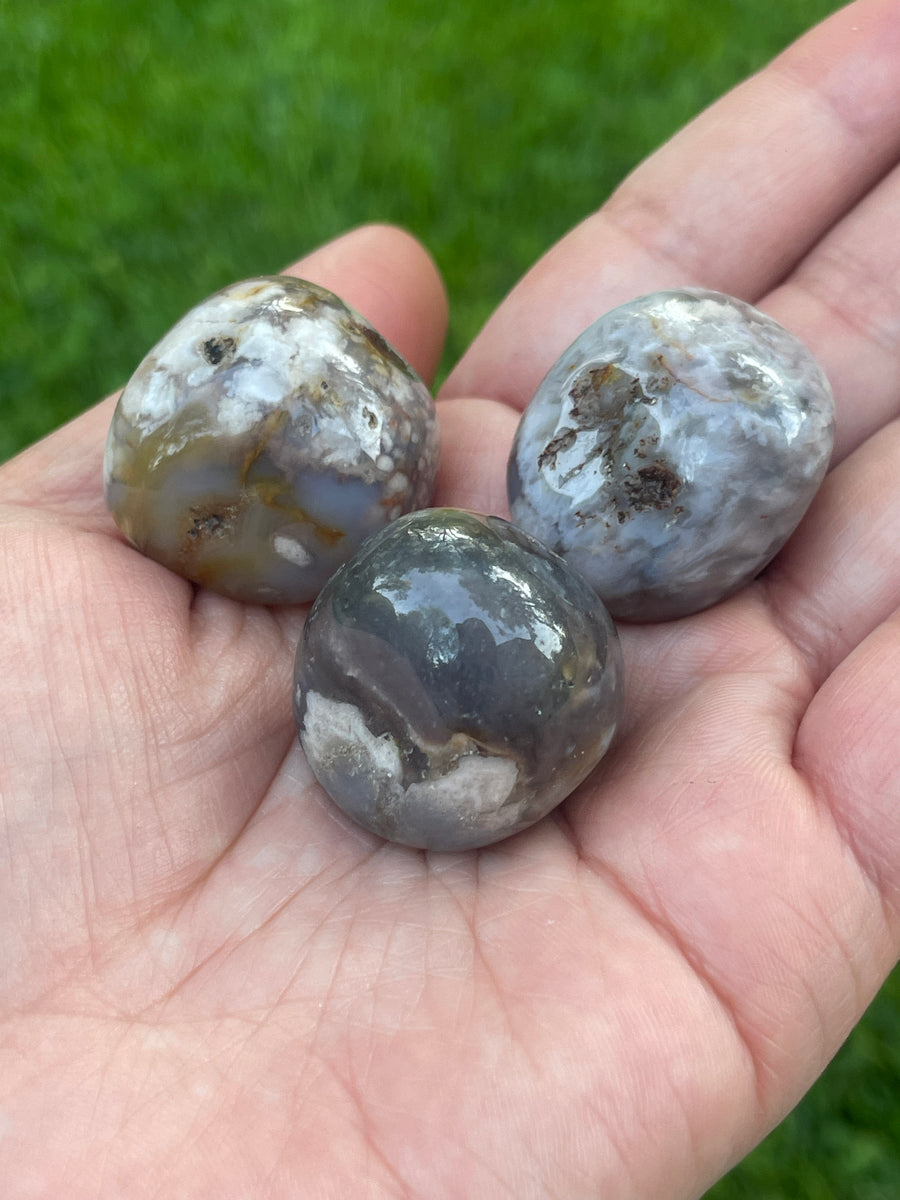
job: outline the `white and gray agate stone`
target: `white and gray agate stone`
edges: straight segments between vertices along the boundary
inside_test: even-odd
[[[673,618],[702,609],[741,588],[771,560],[797,526],[825,474],[833,445],[833,399],[827,379],[807,349],[778,323],[749,305],[717,292],[682,288],[644,296],[607,313],[585,331],[556,362],[523,414],[508,463],[508,491],[513,520],[560,554],[592,583],[616,618],[642,621]]]
[[[438,461],[438,438],[433,401],[424,383],[368,322],[325,289],[289,276],[255,278],[226,288],[191,310],[143,360],[119,399],[108,438],[105,462],[106,499],[120,529],[139,550],[190,580],[242,601],[273,603],[307,602],[367,537],[402,514],[429,503]]]
[[[612,620],[593,590],[560,559],[504,520],[452,509],[431,509],[406,516],[372,539],[326,584],[307,620],[296,658],[295,713],[300,739],[315,775],[340,808],[364,827],[392,841],[435,851],[482,847],[528,827],[551,810],[588,775],[606,751],[622,715],[623,691],[621,653]]]

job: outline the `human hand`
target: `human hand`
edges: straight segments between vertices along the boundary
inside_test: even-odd
[[[774,1124],[822,1069],[895,961],[900,934],[898,541],[894,478],[899,458],[895,227],[900,149],[900,17],[893,2],[865,0],[842,12],[664,147],[605,206],[546,256],[499,310],[445,386],[443,467],[436,501],[502,513],[505,457],[519,409],[556,355],[598,314],[638,293],[685,282],[720,288],[759,303],[811,345],[831,377],[839,403],[836,465],[801,529],[766,575],[732,600],[682,622],[622,629],[629,695],[624,735],[598,772],[555,816],[515,839],[476,854],[435,855],[389,846],[349,825],[315,786],[292,732],[290,672],[302,613],[243,607],[190,586],[129,549],[116,534],[100,496],[100,465],[109,401],[6,466],[0,476],[3,611],[2,902],[0,1177],[4,1198],[382,1196],[673,1197],[697,1195]],[[357,306],[426,376],[434,370],[444,329],[444,296],[428,258],[397,230],[365,229],[327,246],[296,267]]]

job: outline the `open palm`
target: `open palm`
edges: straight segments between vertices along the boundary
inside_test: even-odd
[[[0,1194],[49,1198],[516,1197],[695,1197],[764,1134],[815,1079],[891,968],[900,942],[900,617],[900,427],[900,241],[900,14],[893,0],[859,0],[715,107],[643,166],[612,199],[545,257],[496,313],[448,382],[441,406],[445,448],[437,501],[503,513],[504,460],[520,408],[558,352],[598,314],[642,291],[686,283],[720,288],[759,303],[812,346],[833,380],[839,409],[836,463],[801,530],[764,576],[728,603],[671,625],[622,628],[629,694],[624,733],[598,773],[553,817],[510,841],[477,853],[440,856],[391,846],[349,825],[315,785],[295,739],[290,711],[292,654],[304,613],[245,607],[193,588],[125,546],[102,507],[100,463],[110,401],[7,465],[2,472],[0,847]],[[426,375],[433,371],[444,333],[444,294],[428,258],[406,234],[376,226],[347,235],[295,267],[354,303]]]

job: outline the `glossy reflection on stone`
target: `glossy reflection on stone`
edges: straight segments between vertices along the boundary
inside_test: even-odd
[[[295,713],[302,746],[318,779],[340,807],[364,827],[390,840],[437,851],[468,849],[490,844],[529,826],[554,808],[598,764],[620,721],[623,693],[620,649],[611,618],[591,588],[558,558],[504,520],[451,509],[433,509],[408,515],[372,539],[325,585],[307,621],[296,659]]]
[[[288,276],[251,279],[224,289],[189,312],[143,360],[120,398],[109,434],[104,466],[107,502],[120,529],[139,550],[192,581],[246,602],[287,603],[311,600],[331,574],[370,535],[404,513],[429,503],[437,466],[438,438],[432,396],[417,375],[365,320],[327,290]]]
[[[774,320],[739,300],[709,290],[681,289],[644,296],[601,317],[572,344],[547,375],[521,418],[509,462],[508,487],[512,518],[589,578],[616,618],[644,621],[677,617],[707,607],[745,585],[771,560],[799,523],[826,471],[833,445],[833,401],[828,381],[808,350]]]

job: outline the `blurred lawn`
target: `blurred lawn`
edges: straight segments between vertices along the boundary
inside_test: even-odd
[[[446,363],[453,361],[506,290],[544,249],[605,197],[627,171],[692,115],[834,7],[830,0],[525,0],[509,6],[464,0],[445,6],[423,0],[188,0],[0,0],[0,460],[121,384],[146,350],[187,307],[230,280],[277,269],[348,226],[377,218],[403,223],[430,246],[447,280],[453,311]],[[893,1200],[900,1192],[900,976],[896,974],[819,1086],[760,1149],[711,1192],[707,1200]]]

